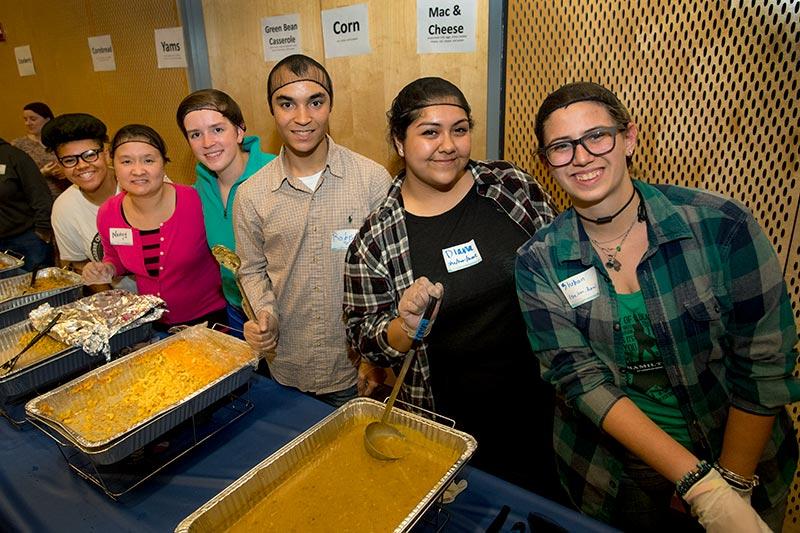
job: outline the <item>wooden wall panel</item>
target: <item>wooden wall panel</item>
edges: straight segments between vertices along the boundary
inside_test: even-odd
[[[696,2],[689,0],[629,2],[602,0],[592,2],[529,0],[509,0],[508,18],[504,157],[532,170],[553,194],[562,208],[569,202],[535,156],[536,142],[533,130],[535,114],[546,94],[571,81],[595,81],[611,89],[626,103],[641,132],[634,160],[634,172],[648,182],[681,184],[720,192],[746,203],[767,233],[784,265],[796,316],[800,318],[798,207],[800,188],[800,118],[800,0],[773,2]],[[800,531],[800,484],[795,482],[787,516],[786,531]],[[800,424],[797,405],[789,410]]]
[[[194,179],[193,157],[175,123],[174,114],[178,103],[189,90],[185,69],[158,69],[154,46],[153,29],[180,25],[175,3],[156,0],[129,1],[121,0],[38,0],[27,2],[0,2],[0,15],[8,40],[0,43],[0,75],[3,81],[3,104],[0,108],[0,136],[8,140],[25,134],[21,107],[30,101],[45,101],[56,115],[69,112],[89,112],[107,123],[110,137],[120,126],[135,122],[150,124],[164,136],[172,162],[166,169],[174,181],[191,183]],[[89,36],[111,34],[117,70],[112,72],[94,72],[87,42]],[[27,77],[19,77],[14,57],[14,47],[30,44],[37,74]]]
[[[470,102],[476,122],[473,138],[473,158],[484,158],[486,153],[486,85],[488,0],[477,0],[478,35],[475,53],[417,55],[416,50],[416,0],[368,0],[372,53],[359,56],[324,59],[320,11],[358,3],[351,0],[310,0],[306,2],[251,0],[230,0],[226,2],[204,0],[203,5],[213,86],[231,94],[243,107],[249,130],[261,136],[266,147],[274,152],[281,146],[266,103],[266,76],[274,64],[264,62],[259,25],[261,17],[300,13],[303,52],[324,64],[332,76],[334,88],[334,106],[331,118],[331,133],[336,141],[377,161],[394,171],[398,164],[386,139],[385,114],[398,91],[407,83],[421,76],[439,76],[450,80],[460,87]],[[234,53],[237,61],[230,60]]]

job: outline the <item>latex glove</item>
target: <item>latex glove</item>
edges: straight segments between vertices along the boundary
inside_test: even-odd
[[[431,296],[437,297],[439,300],[432,316],[431,324],[438,313],[444,291],[442,283],[433,283],[423,276],[419,278],[409,287],[404,292],[399,302],[398,307],[399,316],[403,321],[405,330],[415,332],[423,313]]]
[[[105,262],[90,262],[85,264],[81,273],[83,283],[87,285],[91,285],[110,284],[116,274],[116,270],[113,264]]]
[[[260,310],[257,314],[258,321],[248,320],[244,325],[244,338],[255,352],[265,356],[269,363],[274,359],[279,335],[279,331],[277,319],[267,310]]]
[[[362,358],[358,368],[358,380],[357,387],[359,396],[370,396],[377,387],[385,382],[387,374],[385,369],[374,365]]]
[[[687,492],[683,499],[691,506],[692,513],[697,516],[700,523],[709,533],[766,533],[771,532],[770,528],[763,522],[756,512],[721,476],[717,470],[713,469],[693,485]]]

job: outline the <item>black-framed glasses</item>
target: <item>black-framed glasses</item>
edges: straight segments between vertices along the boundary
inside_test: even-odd
[[[89,149],[78,155],[69,155],[57,158],[59,162],[63,167],[68,168],[76,166],[80,158],[81,159],[88,163],[96,161],[102,152],[102,147],[95,149]]]
[[[559,140],[543,148],[541,151],[549,163],[553,167],[562,167],[569,164],[573,161],[575,154],[575,150],[578,144],[582,145],[587,152],[594,156],[599,156],[604,155],[612,151],[615,147],[617,133],[624,131],[628,128],[620,126],[614,126],[610,127],[600,127],[595,129],[576,139]]]

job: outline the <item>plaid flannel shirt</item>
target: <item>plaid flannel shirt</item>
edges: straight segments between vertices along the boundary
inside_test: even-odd
[[[386,199],[369,217],[349,247],[345,269],[344,312],[348,339],[354,349],[375,365],[398,368],[405,354],[397,351],[388,344],[385,332],[389,322],[398,316],[398,305],[402,294],[414,281],[404,210],[401,200],[401,187],[406,175],[402,171],[393,181]],[[553,220],[555,215],[550,205],[550,199],[535,179],[520,169],[505,161],[470,161],[468,167],[475,181],[476,190],[479,195],[494,200],[529,236]],[[401,393],[403,400],[430,411],[435,409],[431,387],[426,343],[422,342]]]
[[[637,268],[638,279],[666,372],[687,423],[696,455],[711,462],[719,457],[729,406],[734,406],[750,413],[778,416],[757,471],[763,483],[753,493],[754,506],[761,509],[785,496],[794,474],[798,452],[795,433],[783,406],[800,398],[800,381],[791,376],[796,363],[797,329],[776,253],[756,221],[742,205],[720,195],[681,187],[633,182],[640,191],[647,211],[649,246]],[[518,293],[533,349],[543,365],[543,377],[555,385],[558,397],[553,438],[563,482],[578,506],[586,513],[607,520],[613,511],[624,454],[622,446],[599,429],[607,412],[623,394],[620,366],[624,366],[623,341],[613,285],[572,208],[520,249],[516,269]],[[595,299],[571,309],[558,283],[593,266],[597,271],[599,294]]]

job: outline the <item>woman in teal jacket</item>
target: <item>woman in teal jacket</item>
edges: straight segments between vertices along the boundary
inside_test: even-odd
[[[276,156],[260,151],[260,139],[256,136],[245,136],[246,126],[240,107],[228,94],[215,89],[203,89],[189,94],[179,105],[176,116],[178,125],[186,138],[197,160],[195,187],[201,198],[208,242],[211,247],[219,243],[234,251],[235,244],[232,220],[232,208],[237,188],[246,180]],[[221,268],[224,295],[227,302],[228,325],[240,336],[246,317],[242,309],[242,298],[231,272]]]

